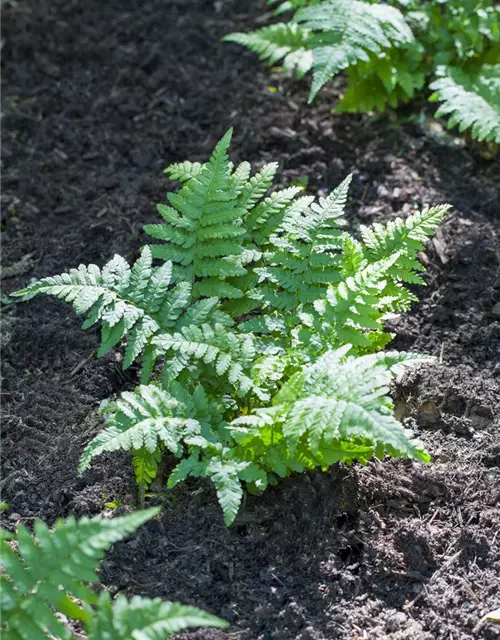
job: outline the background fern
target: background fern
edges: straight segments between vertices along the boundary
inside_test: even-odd
[[[448,129],[457,126],[460,132],[470,130],[471,136],[479,141],[493,142],[500,143],[500,64],[495,65],[483,65],[477,74],[472,75],[464,72],[459,68],[453,67],[439,67],[436,72],[438,77],[429,87],[434,91],[430,99],[441,103],[436,113],[437,116],[449,116]]]
[[[190,476],[211,478],[228,525],[236,518],[245,485],[252,491],[262,491],[279,476],[317,466],[323,468],[339,460],[366,460],[372,455],[388,454],[423,460],[429,459],[392,415],[392,406],[385,392],[395,356],[368,356],[384,348],[392,336],[383,329],[386,319],[406,309],[415,298],[407,284],[423,284],[418,253],[450,207],[428,208],[407,218],[361,228],[361,238],[354,238],[343,229],[350,175],[325,199],[299,195],[301,188],[293,187],[268,193],[278,165],[269,163],[252,177],[250,164],[244,162],[234,169],[227,155],[231,130],[218,143],[208,163],[178,163],[167,170],[183,184],[178,194],[168,194],[169,205],[159,207],[165,223],[145,227],[161,244],[146,246],[132,268],[118,255],[101,270],[92,265],[34,283],[17,295],[44,293],[71,302],[78,313],[88,313],[87,327],[100,320],[103,327],[101,354],[124,340],[124,367],[143,354],[142,385],[102,407],[107,426],[85,448],[79,470],[85,471],[97,455],[118,450],[130,452],[142,504],[157,475],[160,461],[167,452],[179,460],[167,483],[171,487]],[[153,255],[165,264],[153,266]],[[320,384],[324,377],[331,391]]]
[[[313,75],[309,101],[313,99],[322,86],[343,70],[347,75],[347,88],[335,108],[336,112],[360,112],[393,108],[414,98],[430,81],[431,101],[443,102],[436,116],[450,116],[449,127],[458,125],[461,132],[468,129],[475,140],[498,142],[500,136],[499,113],[500,107],[498,62],[500,58],[500,6],[492,0],[414,0],[379,2],[372,0],[290,0],[279,4],[276,14],[294,11],[292,20],[264,27],[248,34],[236,33],[227,35],[224,39],[245,46],[273,65],[282,60],[285,73],[296,72],[299,78],[312,69]]]
[[[2,529],[0,541],[2,569],[0,583],[2,588],[1,607],[1,621],[2,637],[8,640],[35,640],[49,638],[71,639],[75,637],[70,629],[56,615],[56,611],[83,624],[90,640],[113,638],[117,640],[160,640],[189,627],[205,626],[226,627],[227,623],[196,608],[154,599],[135,597],[129,601],[121,594],[113,602],[108,591],[97,595],[87,584],[99,581],[95,571],[105,552],[114,543],[130,535],[142,524],[156,515],[160,509],[155,508],[112,519],[92,518],[57,520],[52,531],[41,520],[35,520],[33,537],[22,524],[14,535]]]

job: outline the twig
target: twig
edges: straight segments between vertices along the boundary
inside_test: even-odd
[[[445,561],[443,565],[435,571],[429,580],[428,585],[433,584],[438,577],[458,559],[462,552],[462,549],[458,551]],[[407,610],[411,609],[420,599],[423,595],[423,591],[416,595],[414,599],[405,605],[404,608]]]

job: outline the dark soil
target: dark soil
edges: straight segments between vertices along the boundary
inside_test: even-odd
[[[278,159],[282,185],[307,177],[312,192],[331,189],[349,172],[355,172],[348,216],[352,227],[409,212],[412,207],[448,201],[455,207],[424,255],[429,286],[418,291],[422,301],[411,313],[393,323],[394,347],[431,353],[439,359],[408,374],[395,391],[399,416],[415,429],[434,456],[430,466],[395,460],[292,478],[259,497],[248,497],[235,526],[226,531],[210,485],[197,481],[178,488],[164,499],[162,516],[113,549],[102,566],[102,581],[110,590],[165,597],[195,604],[230,620],[231,632],[198,631],[190,638],[240,638],[244,640],[338,639],[447,640],[499,637],[497,625],[475,626],[485,613],[499,606],[500,546],[500,315],[494,305],[500,302],[500,161],[488,161],[446,136],[432,133],[415,118],[330,115],[336,89],[324,90],[316,107],[305,105],[306,87],[266,72],[253,55],[219,41],[224,33],[252,27],[264,4],[225,0],[111,0],[8,2],[3,11],[3,292],[21,287],[32,278],[59,273],[81,262],[102,264],[116,252],[134,260],[144,239],[142,224],[156,220],[154,206],[172,186],[161,172],[171,161],[206,159],[216,141],[230,125],[234,125],[233,156],[259,164]],[[121,372],[117,354],[95,360],[96,335],[82,332],[69,306],[38,297],[34,301],[3,306],[3,498],[10,506],[4,524],[104,512],[104,502],[119,500],[123,511],[137,503],[127,456],[113,455],[99,461],[85,477],[77,477],[76,464],[84,446],[101,426],[95,410],[101,400],[136,383],[135,375]]]

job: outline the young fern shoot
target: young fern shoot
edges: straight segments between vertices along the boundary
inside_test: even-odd
[[[208,163],[176,163],[165,171],[183,185],[178,193],[167,195],[168,204],[157,207],[164,222],[144,228],[158,243],[146,245],[132,268],[119,255],[101,269],[94,265],[82,266],[60,276],[41,279],[16,295],[45,293],[72,303],[77,313],[88,316],[83,327],[102,324],[101,355],[122,343],[125,349],[124,368],[139,358],[142,362],[141,385],[102,407],[106,427],[86,447],[79,466],[82,472],[102,453],[119,450],[130,451],[141,498],[157,476],[159,462],[165,453],[179,459],[167,482],[170,488],[190,476],[211,478],[228,525],[235,520],[245,487],[255,493],[289,474],[315,468],[325,469],[339,460],[366,462],[370,457],[388,455],[426,461],[430,458],[421,445],[395,418],[387,388],[396,368],[412,362],[416,354],[379,353],[393,337],[385,331],[385,320],[407,309],[416,298],[407,284],[424,284],[418,255],[450,207],[442,205],[418,211],[406,218],[362,228],[359,239],[344,231],[344,211],[351,179],[350,175],[328,197],[317,200],[295,187],[269,192],[278,165],[269,163],[252,176],[248,162],[234,168],[228,157],[231,130],[219,141]]]

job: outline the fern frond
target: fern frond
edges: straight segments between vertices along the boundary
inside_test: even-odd
[[[90,627],[90,640],[96,640],[104,638],[113,638],[113,640],[157,640],[168,639],[172,635],[189,628],[206,627],[226,628],[228,624],[217,617],[190,606],[163,601],[159,598],[152,599],[135,596],[129,601],[120,593],[113,602],[108,593],[102,593],[99,599],[97,611]]]
[[[392,415],[392,402],[388,394],[389,384],[394,373],[378,355],[362,356],[345,356],[345,349],[325,353],[316,363],[306,366],[286,383],[274,399],[272,408],[256,409],[252,415],[239,417],[231,423],[230,428],[241,445],[245,445],[245,450],[261,452],[262,448],[280,447],[283,471],[289,474],[293,464],[326,467],[340,460],[349,461],[356,459],[364,462],[374,455],[381,456],[385,450],[391,455],[429,461],[429,456],[412,436]]]
[[[124,369],[128,368],[140,355],[146,352],[152,337],[162,330],[173,326],[189,303],[192,289],[188,283],[182,283],[169,290],[172,274],[172,263],[168,262],[160,267],[153,267],[151,250],[146,245],[132,269],[123,258],[117,255],[101,269],[95,265],[82,265],[62,275],[44,278],[13,294],[13,296],[32,295],[41,293],[61,299],[72,304],[77,314],[88,316],[81,328],[87,329],[97,323],[102,324],[102,336],[98,356],[102,356],[125,339]]]
[[[434,91],[429,100],[442,103],[436,113],[436,117],[449,116],[448,129],[457,126],[461,133],[469,129],[474,140],[500,143],[500,64],[494,65],[483,65],[478,72],[470,75],[458,67],[439,67],[436,72],[438,79],[431,83],[430,89]]]
[[[86,584],[97,581],[96,569],[105,552],[111,545],[133,533],[140,525],[158,514],[159,507],[108,520],[99,517],[77,521],[71,517],[66,520],[57,520],[52,531],[41,520],[35,520],[33,537],[23,525],[18,528],[16,537],[1,529],[0,546],[3,570],[0,578],[2,591],[1,606],[1,636],[11,640],[43,640],[47,639],[72,640],[74,636],[69,627],[60,620],[58,613],[81,623],[89,640],[112,638],[116,640],[162,640],[189,627],[228,627],[226,622],[193,607],[137,596],[128,601],[121,593],[113,602],[109,593],[105,591],[98,597]],[[17,538],[17,549],[13,548],[8,541]]]
[[[232,42],[244,46],[258,55],[260,60],[267,61],[270,67],[282,60],[284,72],[291,73],[295,72],[299,79],[312,68],[313,58],[312,52],[307,47],[308,32],[297,24],[291,23],[277,23],[249,33],[232,33],[224,37],[223,41]]]
[[[418,259],[418,253],[424,250],[424,244],[429,236],[433,235],[437,227],[452,206],[447,204],[429,208],[429,207],[406,218],[398,218],[385,224],[374,223],[370,228],[363,225],[359,228],[366,248],[365,255],[371,262],[385,259],[397,252],[400,254],[398,259],[390,269],[388,273],[391,278],[409,283],[424,284],[422,279],[417,273],[425,270]]]
[[[158,207],[166,224],[145,225],[145,232],[165,244],[151,246],[153,257],[174,262],[174,281],[185,281],[191,284],[194,299],[200,296],[239,297],[243,294],[224,282],[229,277],[246,273],[239,260],[242,250],[240,237],[245,233],[242,223],[243,208],[238,201],[238,193],[243,189],[242,185],[235,186],[242,175],[231,179],[231,167],[227,153],[232,134],[230,129],[217,144],[208,162],[195,170],[192,166],[174,165],[166,170],[172,176],[186,177],[186,170],[189,176],[179,193],[168,193],[169,206]]]
[[[394,108],[409,101],[425,86],[426,74],[423,47],[415,41],[401,47],[392,47],[377,54],[370,54],[367,61],[360,60],[346,69],[347,79],[347,88],[335,108],[335,113],[352,113],[367,112],[375,110],[382,112],[389,107]]]
[[[359,0],[335,0],[335,1],[323,2],[319,5],[299,9],[294,18],[302,27],[315,34],[309,37],[307,46],[313,50],[313,80],[309,97],[310,103],[321,87],[340,71],[360,61],[369,61],[369,54],[378,54],[383,50],[407,44],[413,40],[413,35],[400,11],[394,7],[383,4],[368,4]]]
[[[73,634],[55,617],[54,610],[86,624],[92,619],[89,609],[76,604],[75,598],[91,605],[96,603],[96,595],[86,584],[99,581],[95,571],[105,552],[111,545],[133,533],[138,527],[158,513],[158,507],[109,520],[98,518],[89,519],[85,517],[77,522],[72,516],[66,520],[57,520],[52,531],[41,520],[34,520],[34,538],[23,525],[19,526],[17,532],[17,550],[12,549],[3,535],[0,542],[3,572],[1,576],[2,586],[2,625],[7,637],[26,639],[56,637],[71,639]]]
[[[255,346],[252,334],[239,334],[230,330],[225,326],[219,323],[212,325],[204,323],[199,326],[193,324],[185,326],[178,332],[171,334],[160,334],[153,339],[153,343],[156,347],[158,356],[171,352],[183,359],[179,364],[178,373],[188,366],[189,361],[193,360],[210,365],[211,370],[219,377],[226,377],[228,381],[244,395],[252,388],[252,381],[245,372],[249,370],[255,357]],[[167,369],[165,373],[173,379],[171,372]]]
[[[353,276],[349,276],[337,284],[333,284],[327,289],[326,298],[315,302],[314,307],[321,320],[312,323],[315,343],[322,345],[321,350],[330,347],[339,347],[344,344],[351,344],[358,348],[372,350],[375,342],[375,348],[380,349],[380,341],[388,311],[392,309],[392,301],[380,296],[386,285],[389,271],[400,256],[395,254],[390,258],[367,265]],[[389,340],[390,334],[385,334]]]
[[[90,442],[85,449],[80,460],[79,471],[83,472],[88,468],[95,457],[107,452],[121,450],[131,452],[136,459],[138,477],[146,482],[155,469],[153,464],[158,447],[162,445],[177,457],[182,456],[182,442],[190,437],[201,434],[201,428],[198,422],[188,417],[187,408],[168,392],[154,385],[141,385],[133,392],[123,392],[117,401],[105,403],[101,411],[107,421],[107,427]],[[149,470],[143,468],[147,463]],[[148,456],[140,452],[146,451]]]
[[[302,191],[302,187],[291,187],[273,193],[259,204],[250,210],[245,220],[245,225],[248,231],[252,233],[252,240],[259,246],[266,244],[270,236],[279,226],[287,210],[288,206],[294,199],[296,195]]]
[[[176,180],[182,183],[192,178],[196,177],[200,173],[204,166],[201,162],[196,162],[184,161],[179,163],[174,163],[170,165],[164,171],[164,173],[168,174],[171,180]]]
[[[276,235],[271,236],[270,243],[274,251],[269,251],[266,255],[265,266],[253,269],[262,279],[270,283],[270,287],[262,290],[261,299],[273,307],[285,310],[295,309],[299,304],[311,303],[323,296],[329,283],[341,280],[341,271],[342,257],[340,253],[342,243],[340,227],[344,224],[342,217],[352,176],[348,176],[327,198],[320,198],[319,203],[314,203],[311,198],[300,198],[285,213]]]

